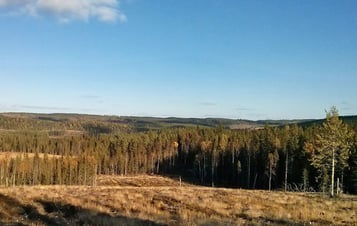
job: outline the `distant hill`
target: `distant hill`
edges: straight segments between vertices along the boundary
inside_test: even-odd
[[[54,136],[66,134],[71,131],[69,134],[87,132],[92,134],[126,132],[136,132],[161,129],[165,128],[186,127],[196,127],[196,126],[213,128],[219,126],[231,129],[257,129],[262,128],[267,125],[272,126],[282,126],[288,124],[298,124],[302,126],[309,126],[321,123],[324,119],[314,120],[310,119],[296,120],[260,120],[256,121],[239,119],[213,118],[184,118],[170,117],[166,118],[150,117],[120,116],[87,115],[85,114],[68,114],[58,113],[50,114],[28,113],[0,113],[0,130],[25,130],[44,131],[48,132]],[[343,116],[342,119],[349,124],[357,125],[357,116]]]
[[[345,123],[352,127],[357,128],[357,116],[340,116],[340,119]],[[323,123],[324,119],[317,119],[315,120],[309,120],[301,121],[298,123],[297,124],[301,125],[299,126],[307,127],[315,125],[321,125]]]

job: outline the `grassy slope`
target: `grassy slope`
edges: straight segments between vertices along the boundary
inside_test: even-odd
[[[40,225],[76,225],[80,224],[101,225],[232,225],[251,224],[282,225],[286,224],[295,225],[305,224],[311,222],[320,225],[332,224],[337,225],[353,225],[357,220],[357,198],[352,196],[344,196],[338,199],[323,198],[316,194],[289,193],[230,189],[207,188],[183,184],[181,188],[177,180],[154,176],[122,177],[111,177],[107,176],[98,178],[98,185],[94,187],[86,186],[45,186],[0,188],[0,224],[9,223],[13,224],[18,223],[25,225],[35,224]]]

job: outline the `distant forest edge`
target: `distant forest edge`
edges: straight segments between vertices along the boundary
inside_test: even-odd
[[[97,174],[112,175],[158,174],[171,175],[179,175],[190,182],[207,186],[236,187],[254,189],[284,189],[299,191],[328,191],[331,178],[327,177],[331,170],[327,164],[324,172],[313,164],[312,155],[306,148],[306,143],[313,141],[316,134],[320,133],[324,120],[277,120],[257,121],[222,119],[127,117],[65,114],[1,113],[0,118],[0,185],[10,186],[15,185],[58,184],[73,185],[77,184],[96,185]],[[357,193],[357,116],[340,117],[354,136],[349,138],[350,147],[346,164],[340,164],[337,158],[335,173],[342,189],[350,193]]]

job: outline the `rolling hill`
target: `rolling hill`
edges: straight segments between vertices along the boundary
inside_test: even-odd
[[[170,117],[166,118],[150,117],[120,116],[87,115],[85,114],[67,114],[59,113],[49,114],[27,113],[0,113],[0,129],[7,130],[64,130],[83,131],[97,133],[109,133],[121,131],[129,132],[130,131],[134,132],[176,127],[194,127],[198,126],[203,127],[214,127],[221,126],[232,129],[256,129],[264,127],[265,125],[278,126],[295,123],[300,124],[316,122],[313,120],[262,120],[256,121],[240,119],[212,118],[184,118]],[[357,116],[352,116],[347,119],[353,121],[357,121]]]

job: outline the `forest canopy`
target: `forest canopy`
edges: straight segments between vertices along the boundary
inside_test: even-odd
[[[0,114],[0,184],[9,186],[13,185],[60,184],[80,184],[95,185],[97,174],[119,175],[152,174],[179,175],[190,182],[203,185],[255,189],[281,189],[299,191],[328,191],[333,180],[339,180],[339,191],[357,193],[357,122],[354,117],[337,117],[348,134],[348,152],[336,151],[336,166],[333,179],[331,176],[332,168],[317,164],[316,150],[325,151],[316,144],[329,119],[316,121],[309,120],[293,121],[258,122],[239,120],[207,119],[183,119],[173,118],[169,119],[99,116],[64,115],[8,114]],[[236,128],[240,121],[246,126],[240,129],[232,129],[232,124]]]

